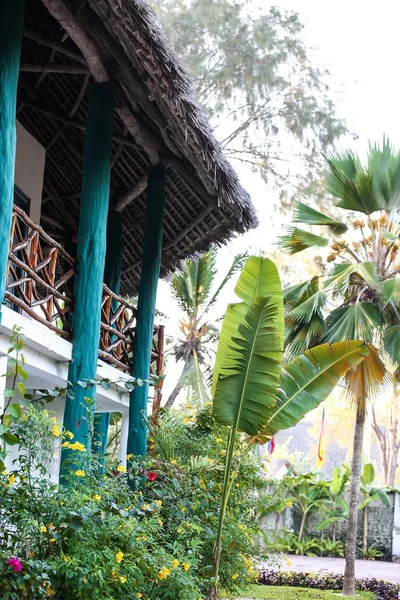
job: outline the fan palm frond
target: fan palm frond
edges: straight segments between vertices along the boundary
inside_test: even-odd
[[[306,231],[296,227],[285,227],[288,233],[278,238],[278,245],[281,249],[285,250],[290,254],[294,254],[315,246],[324,247],[329,244],[329,239]]]
[[[316,210],[301,202],[297,202],[294,214],[293,223],[301,223],[310,225],[328,226],[333,233],[338,235],[345,233],[348,229],[347,225],[328,216]]]

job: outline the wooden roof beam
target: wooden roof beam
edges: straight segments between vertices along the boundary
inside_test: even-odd
[[[79,65],[59,64],[49,63],[47,64],[21,64],[20,69],[21,72],[39,73],[58,73],[65,74],[86,75],[90,73],[90,72],[87,66]]]
[[[51,40],[47,39],[33,31],[25,30],[23,36],[34,41],[43,46],[48,47],[65,56],[81,64],[86,65],[86,61],[80,53],[72,51],[68,48],[66,43],[61,43]]]
[[[116,200],[111,210],[115,212],[121,212],[125,209],[127,205],[131,203],[145,191],[147,187],[147,173],[141,177],[132,189],[127,192],[120,198]]]

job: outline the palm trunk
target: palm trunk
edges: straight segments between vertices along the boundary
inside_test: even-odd
[[[166,410],[170,410],[172,407],[176,399],[180,392],[183,387],[182,382],[182,377],[187,365],[186,361],[185,361],[181,374],[175,387],[169,397],[163,408]]]
[[[362,550],[363,558],[365,559],[367,554],[368,544],[368,508],[366,505],[363,510],[363,545]]]
[[[360,481],[362,461],[362,451],[365,416],[365,412],[357,408],[353,445],[352,469],[350,489],[350,497],[347,532],[346,539],[345,566],[343,594],[347,596],[355,596],[355,566],[357,543],[357,534],[358,512],[360,489]]]
[[[333,523],[332,530],[332,538],[334,544],[336,541],[336,535],[337,523],[335,523],[337,522]]]

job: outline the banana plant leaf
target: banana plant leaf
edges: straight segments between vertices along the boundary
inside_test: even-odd
[[[307,351],[303,355],[293,359],[290,363],[286,364],[282,373],[281,383],[277,398],[277,402],[270,415],[261,434],[272,436],[278,431],[292,427],[296,424],[311,410],[315,408],[328,397],[339,381],[349,370],[360,364],[369,353],[369,347],[362,341],[351,341],[332,344],[324,344]]]
[[[284,337],[283,312],[283,299],[280,278],[276,267],[273,262],[266,258],[252,256],[246,262],[235,288],[235,293],[243,302],[228,305],[219,339],[218,349],[215,362],[212,386],[212,396],[214,397],[221,370],[221,365],[228,353],[233,339],[237,334],[240,324],[245,322],[248,307],[254,303],[257,297],[268,297],[270,306],[275,308],[276,319],[275,323],[280,346],[283,350]]]

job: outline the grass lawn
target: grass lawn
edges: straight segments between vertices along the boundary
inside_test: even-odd
[[[295,587],[281,586],[274,586],[252,585],[242,591],[236,598],[276,600],[339,600],[344,597],[337,591],[331,591],[311,589]],[[358,600],[373,600],[374,596],[368,592],[360,592],[356,594]]]

